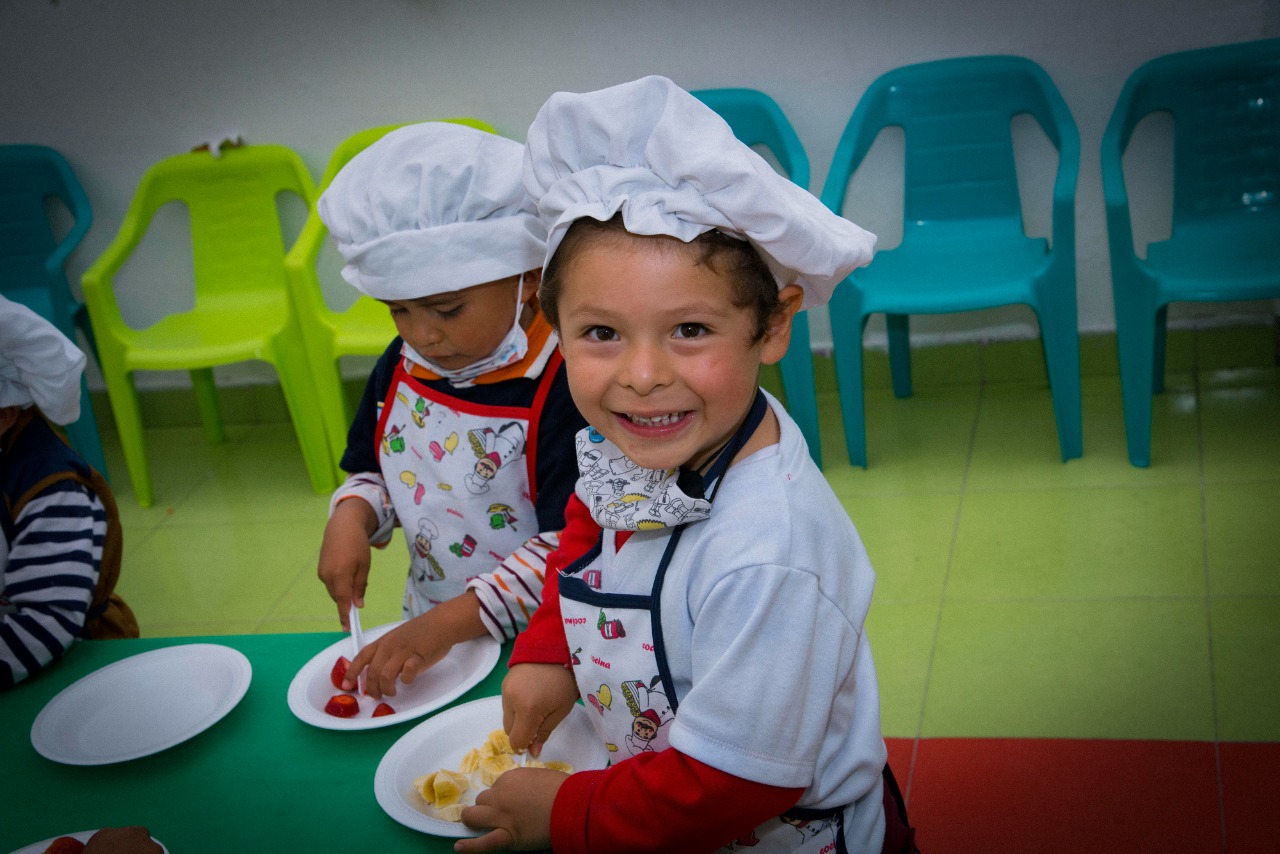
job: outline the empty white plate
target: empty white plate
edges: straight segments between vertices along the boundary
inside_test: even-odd
[[[219,644],[193,643],[152,650],[111,663],[79,679],[61,691],[38,714],[31,728],[31,744],[40,754],[53,761],[73,765],[100,765],[126,761],[162,751],[193,737],[213,725],[237,705],[249,687],[253,671],[247,658],[237,650]]]

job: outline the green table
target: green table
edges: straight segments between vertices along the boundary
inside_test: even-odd
[[[451,851],[454,840],[425,835],[396,823],[378,806],[373,789],[374,774],[383,755],[398,738],[425,718],[365,731],[330,731],[305,724],[290,713],[285,696],[293,676],[312,656],[345,635],[326,633],[170,638],[79,642],[55,666],[0,696],[0,853],[53,836],[106,826],[142,823],[175,854],[195,852]],[[253,666],[252,682],[240,704],[209,729],[169,750],[126,762],[99,766],[69,766],[47,760],[31,747],[30,728],[39,711],[64,687],[104,665],[144,651],[191,642],[220,643],[243,652]],[[495,670],[450,706],[499,693],[509,649],[505,647]]]

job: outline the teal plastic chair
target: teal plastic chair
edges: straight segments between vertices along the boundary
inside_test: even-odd
[[[77,343],[76,328],[83,330],[93,351],[94,340],[84,307],[72,294],[65,271],[66,261],[92,225],[92,209],[84,190],[64,157],[52,148],[36,145],[0,145],[0,294],[31,309],[50,322],[72,341]],[[105,458],[86,380],[81,376],[80,418],[65,428],[70,443],[89,464],[106,476]],[[60,240],[55,236],[45,205],[52,197],[61,201],[72,217],[71,227]]]
[[[738,139],[750,146],[763,145],[774,156],[782,172],[792,181],[807,190],[810,179],[810,164],[797,134],[781,109],[773,99],[761,91],[747,88],[725,88],[695,91],[691,93],[722,117],[729,125]],[[815,380],[807,312],[800,312],[794,318],[790,345],[779,366],[788,411],[801,429],[813,460],[821,469],[822,463]]]
[[[874,81],[859,102],[837,146],[822,195],[828,208],[841,214],[850,180],[883,128],[901,127],[904,141],[904,224],[900,246],[877,254],[870,265],[855,271],[836,289],[831,304],[835,362],[850,464],[867,466],[862,338],[870,314],[885,313],[894,393],[899,398],[912,395],[908,315],[971,311],[1012,304],[1028,304],[1037,315],[1063,461],[1082,454],[1080,371],[1076,300],[1074,206],[1080,148],[1076,126],[1054,83],[1037,64],[1016,56],[986,56],[941,60],[894,69]],[[1033,116],[1059,154],[1052,192],[1051,242],[1025,235],[1010,122],[1021,113]]]
[[[1163,391],[1167,308],[1171,302],[1249,300],[1280,297],[1280,38],[1171,54],[1149,61],[1131,73],[1120,94],[1102,139],[1101,157],[1128,457],[1133,466],[1148,467],[1151,455],[1152,395]],[[1136,125],[1152,113],[1169,113],[1173,123],[1172,228],[1168,239],[1147,245],[1145,258],[1136,253],[1122,159]]]
[[[345,451],[351,416],[343,390],[340,363],[342,356],[379,356],[398,333],[385,304],[361,294],[345,311],[335,312],[326,304],[317,272],[317,263],[328,233],[312,202],[307,220],[284,262],[291,295],[298,313],[336,477],[340,482],[345,476],[338,466]],[[317,192],[317,198],[329,185],[337,174],[353,157],[402,123],[364,129],[345,139],[331,155]],[[475,118],[453,118],[439,120],[467,125],[488,132],[497,133],[492,126]]]
[[[218,159],[203,151],[179,155],[158,162],[145,172],[115,239],[83,275],[82,283],[109,395],[135,494],[141,506],[150,506],[154,499],[145,449],[141,412],[132,374],[140,370],[189,370],[205,435],[214,443],[225,439],[212,367],[250,360],[265,361],[275,366],[315,492],[330,492],[336,483],[300,324],[290,298],[284,270],[285,251],[276,196],[291,193],[310,205],[315,201],[315,186],[301,158],[289,148],[272,144],[224,149]],[[170,314],[144,330],[130,327],[122,320],[113,289],[113,279],[142,239],[157,209],[173,201],[185,204],[190,224],[194,282],[173,283],[185,291],[195,290],[192,310]]]

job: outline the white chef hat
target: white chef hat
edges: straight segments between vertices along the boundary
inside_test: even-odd
[[[363,293],[379,299],[413,299],[448,292],[516,275],[542,265],[545,231],[521,185],[522,145],[512,140],[453,122],[428,122],[403,127],[389,133],[352,158],[318,200],[317,210],[344,258],[343,278]]]
[[[871,261],[876,236],[828,210],[816,197],[784,177],[734,135],[728,124],[706,105],[662,76],[649,77],[587,94],[556,93],[542,106],[526,136],[524,182],[548,228],[548,262],[573,221],[587,216],[604,222],[621,210],[626,229],[633,234],[673,236],[687,242],[712,228],[749,241],[761,254],[781,287],[794,282],[804,287],[803,307],[826,303],[836,285],[854,269]]]
[[[74,422],[80,417],[80,381],[86,360],[84,353],[62,334],[54,325],[23,305],[0,296],[0,407],[36,405],[49,421],[64,425]]]

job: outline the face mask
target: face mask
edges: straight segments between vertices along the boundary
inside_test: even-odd
[[[520,316],[524,307],[523,297],[523,273],[521,273],[518,284],[515,317],[512,327],[494,351],[480,360],[460,369],[452,370],[444,368],[423,357],[407,345],[403,349],[406,356],[412,361],[437,374],[456,386],[468,386],[477,377],[492,371],[514,364],[524,357],[528,348],[527,337],[520,323]]]
[[[691,483],[687,492],[679,469],[661,470],[641,468],[633,462],[614,444],[593,428],[589,427],[580,431],[575,438],[579,470],[576,492],[600,527],[616,530],[644,530],[672,527],[701,520],[709,517],[711,505]]]

